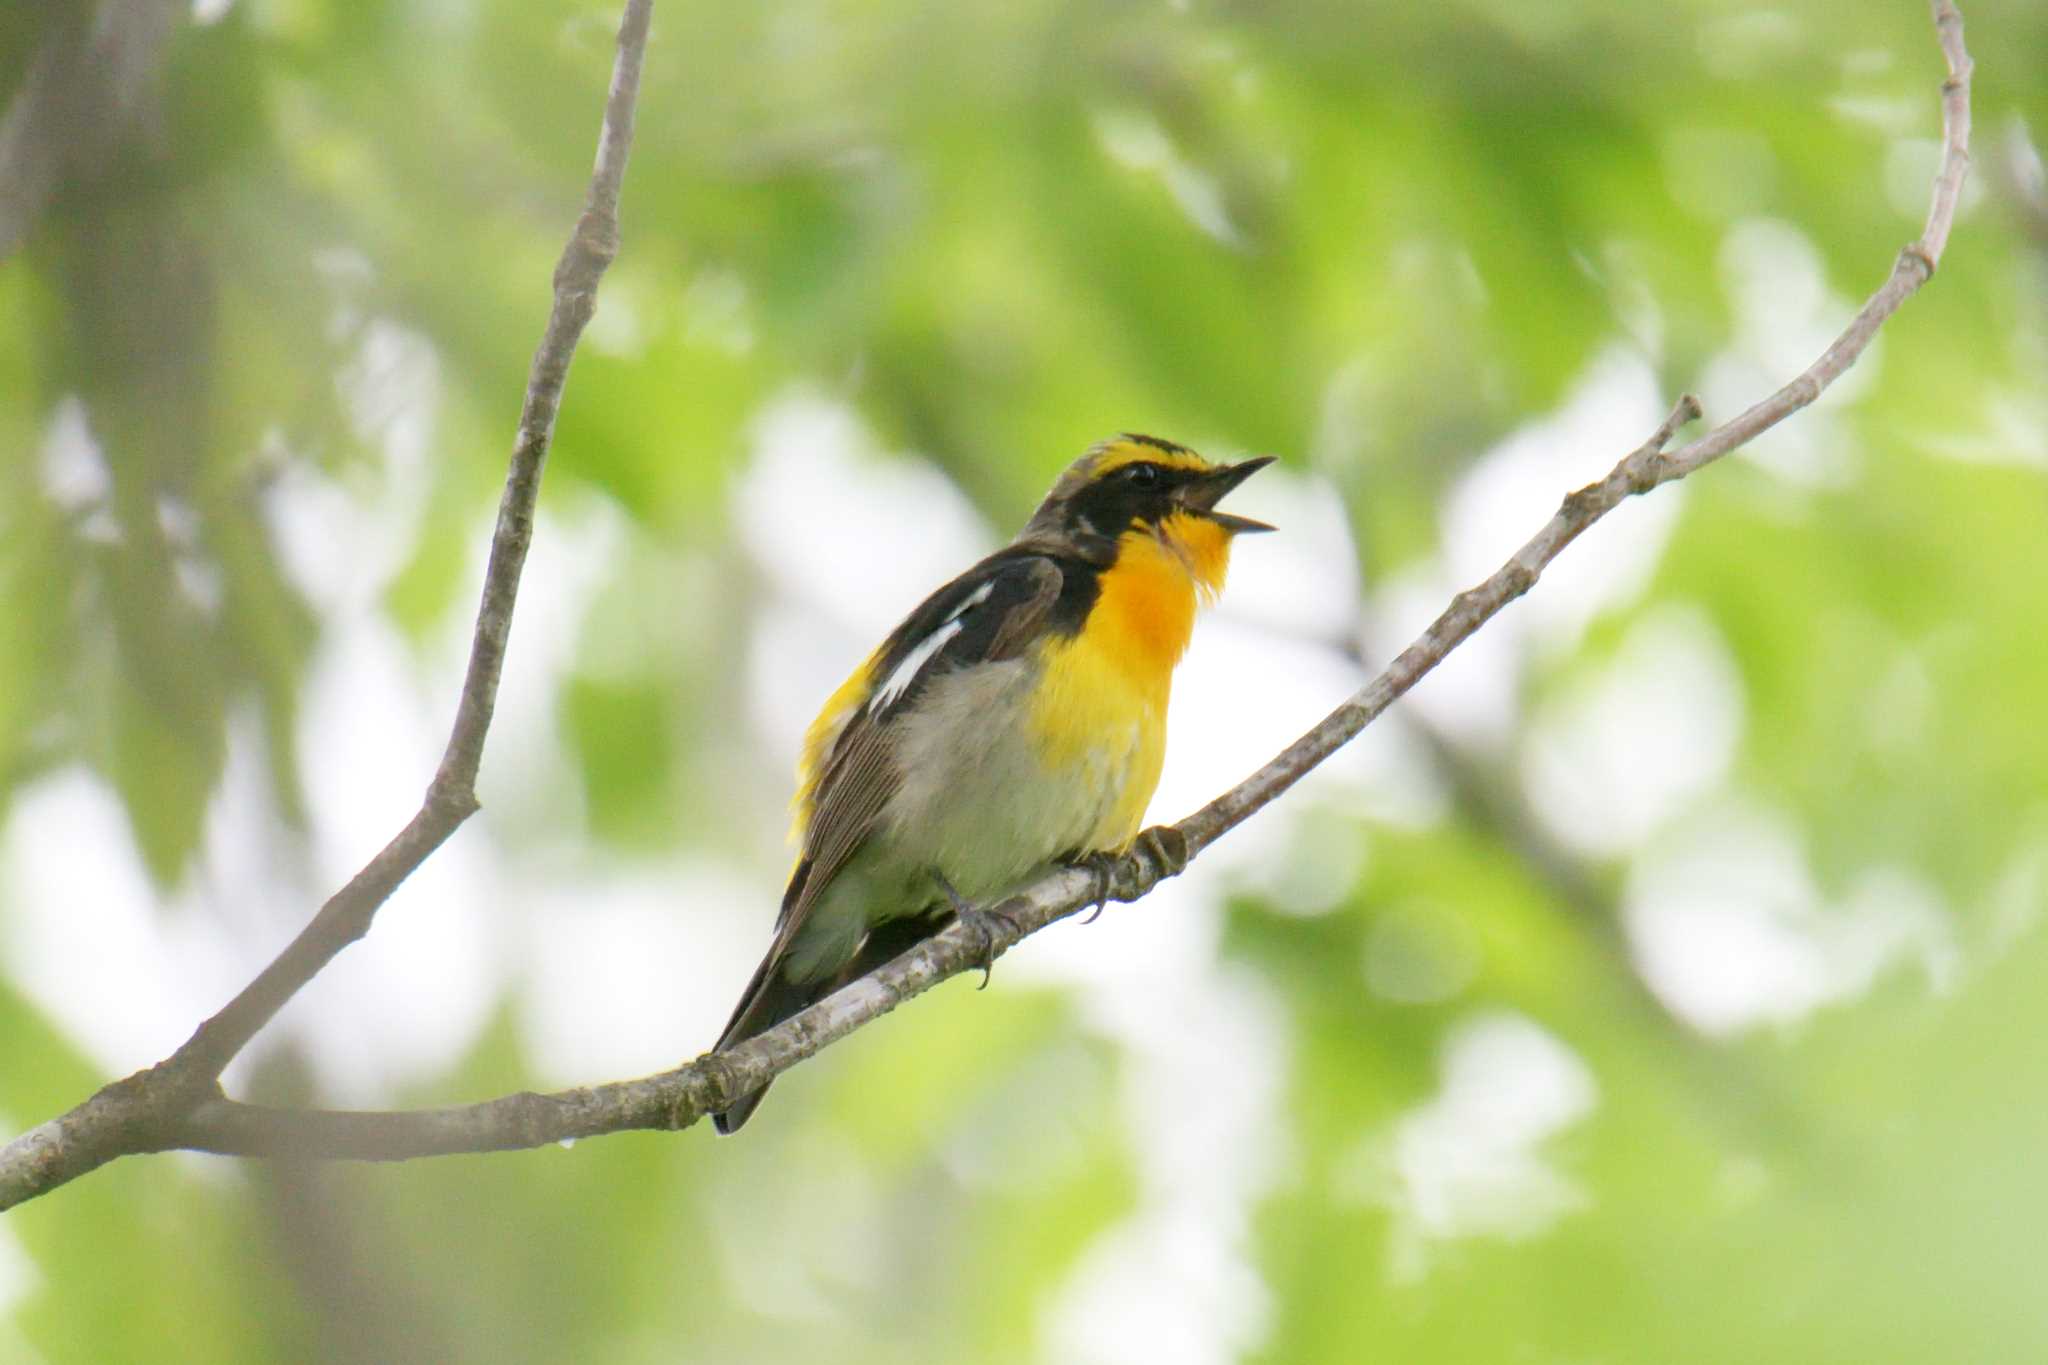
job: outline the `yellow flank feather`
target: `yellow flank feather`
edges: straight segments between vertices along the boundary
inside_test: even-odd
[[[831,695],[806,731],[799,759],[796,791],[792,800],[793,822],[790,841],[800,846],[815,810],[818,785],[829,753],[847,724],[871,694],[876,655],[870,655]]]

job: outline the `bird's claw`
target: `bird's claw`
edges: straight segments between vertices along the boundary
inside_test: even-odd
[[[1020,926],[1000,907],[980,911],[971,907],[957,913],[958,920],[975,937],[979,944],[977,957],[971,960],[973,965],[978,965],[984,974],[976,990],[986,989],[992,977],[992,967],[997,953],[999,933],[1006,933],[1013,938],[1020,932]]]
[[[1116,871],[1121,860],[1118,855],[1105,852],[1092,852],[1075,859],[1072,865],[1089,872],[1093,880],[1091,912],[1081,923],[1092,924],[1101,914],[1112,895]]]
[[[978,956],[970,961],[982,969],[983,977],[976,990],[986,989],[992,977],[992,967],[996,954],[996,932],[999,926],[1014,935],[1019,931],[1016,923],[1000,909],[978,910],[964,898],[944,875],[934,868],[930,871],[933,880],[949,902],[955,918],[979,943]]]
[[[1133,840],[1130,853],[1140,859],[1134,867],[1129,864],[1126,857],[1106,852],[1093,852],[1073,858],[1070,865],[1088,871],[1093,879],[1091,912],[1081,923],[1094,923],[1111,899],[1134,899],[1160,880],[1179,875],[1188,865],[1190,856],[1185,835],[1176,826],[1150,826]],[[1129,870],[1130,886],[1119,888],[1119,876]]]

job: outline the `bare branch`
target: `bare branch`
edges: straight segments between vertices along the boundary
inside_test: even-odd
[[[534,508],[569,366],[581,334],[594,313],[597,285],[618,250],[617,203],[626,167],[652,0],[627,0],[599,147],[584,209],[559,261],[553,277],[553,307],[533,360],[493,537],[463,690],[447,748],[419,811],[396,837],[326,904],[303,932],[230,1003],[206,1022],[166,1065],[211,1081],[277,1011],[340,952],[367,932],[375,915],[399,884],[431,855],[478,806],[474,785],[495,703],[523,565],[531,542]]]
[[[956,923],[859,981],[729,1051],[647,1078],[544,1095],[518,1094],[467,1107],[392,1113],[274,1110],[213,1097],[165,1116],[150,1132],[154,1145],[125,1151],[189,1148],[236,1155],[385,1159],[518,1148],[630,1129],[680,1129],[695,1122],[948,977],[981,965],[1027,936],[1089,904],[1096,890],[1092,873],[1055,867],[976,924]],[[1349,741],[1501,609],[1530,589],[1564,547],[1627,498],[1687,476],[1808,405],[1860,356],[1879,327],[1931,276],[1945,248],[1968,165],[1970,63],[1959,14],[1949,0],[1932,0],[1931,8],[1949,73],[1943,87],[1944,147],[1923,234],[1903,251],[1888,278],[1820,358],[1776,393],[1685,447],[1667,450],[1678,429],[1701,416],[1699,402],[1687,394],[1649,437],[1600,480],[1568,495],[1548,522],[1487,580],[1462,594],[1376,678],[1268,764],[1178,824],[1191,858],[1279,795]],[[1142,843],[1117,866],[1110,893],[1116,900],[1136,900],[1169,873]],[[0,1154],[0,1209],[59,1182],[24,1187],[14,1173],[14,1148],[33,1142],[43,1151],[61,1150],[70,1139],[61,1130],[38,1140],[39,1128]],[[103,1091],[138,1085],[147,1093],[151,1075],[146,1073]],[[100,1100],[99,1096],[45,1129],[65,1124]]]
[[[477,809],[474,784],[497,693],[523,563],[530,543],[535,502],[569,366],[582,331],[594,312],[596,288],[618,248],[617,203],[628,157],[652,0],[627,0],[620,28],[604,123],[584,209],[555,270],[551,312],[532,364],[493,539],[465,682],[447,749],[419,810],[386,846],[333,897],[273,962],[165,1062],[107,1087],[76,1108],[0,1148],[0,1210],[125,1154],[163,1148],[163,1134],[195,1106],[218,1096],[218,1075],[266,1022],[343,949],[364,935],[384,901]]]

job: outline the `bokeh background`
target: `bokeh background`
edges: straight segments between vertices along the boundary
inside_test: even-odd
[[[1943,270],[1822,404],[1705,475],[1622,509],[1369,735],[1151,899],[1031,939],[980,994],[955,981],[786,1077],[744,1137],[634,1135],[515,1155],[319,1170],[181,1156],[120,1162],[0,1221],[0,1356],[12,1361],[1978,1361],[2048,1359],[2040,1248],[2048,1207],[2048,209],[2031,140],[2048,131],[2048,6],[1976,0],[1977,166]],[[650,1072],[708,1045],[763,947],[780,889],[792,756],[809,711],[921,594],[1011,533],[1064,462],[1118,428],[1282,459],[1235,502],[1285,529],[1249,543],[1182,672],[1159,819],[1183,814],[1311,724],[1692,388],[1723,418],[1803,367],[1917,231],[1936,154],[1940,58],[1917,0],[1609,0],[660,3],[623,207],[625,246],[571,375],[475,818],[229,1074],[237,1094],[344,1106],[448,1103]],[[617,13],[582,0],[28,0],[0,18],[0,1128],[12,1133],[165,1054],[254,971],[415,806],[446,734],[513,417],[593,149]]]

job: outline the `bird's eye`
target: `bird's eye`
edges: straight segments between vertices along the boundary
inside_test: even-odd
[[[1162,472],[1158,466],[1150,463],[1138,463],[1125,467],[1124,478],[1129,484],[1140,489],[1149,490],[1158,487],[1162,481]]]

